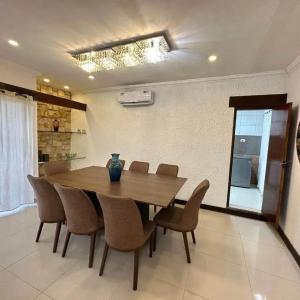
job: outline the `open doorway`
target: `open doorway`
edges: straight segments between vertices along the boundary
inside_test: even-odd
[[[261,213],[262,209],[265,181],[271,125],[272,113],[272,109],[242,110],[237,109],[236,112],[234,138],[232,160],[232,166],[230,182],[229,199],[229,207],[233,208],[246,210]]]

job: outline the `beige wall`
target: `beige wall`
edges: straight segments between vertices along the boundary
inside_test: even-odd
[[[38,72],[16,64],[12,62],[1,59],[0,60],[0,82],[2,82],[27,88],[32,89],[36,89],[36,78],[39,74]]]
[[[272,74],[219,79],[215,80],[202,80],[187,82],[153,84],[137,88],[146,88],[155,91],[155,102],[154,106],[125,108],[117,102],[118,93],[125,88],[74,96],[75,99],[87,101],[88,109],[86,116],[86,125],[84,119],[78,115],[73,114],[72,127],[87,127],[87,143],[83,146],[87,147],[87,160],[76,163],[76,167],[91,165],[104,165],[109,157],[110,153],[117,152],[121,154],[121,158],[125,159],[127,168],[132,160],[142,160],[150,162],[150,172],[154,172],[160,162],[179,164],[179,176],[187,177],[188,181],[176,197],[183,199],[187,199],[196,185],[204,178],[208,178],[211,182],[211,188],[206,198],[205,203],[222,207],[226,207],[227,190],[230,154],[233,119],[233,109],[228,107],[229,97],[233,95],[245,95],[279,93],[286,93],[286,76],[282,74]]]
[[[298,253],[300,253],[300,164],[297,155],[296,147],[295,142],[295,134],[298,124],[300,120],[298,112],[300,103],[300,63],[289,73],[288,82],[288,97],[290,102],[293,102],[294,110],[294,118],[292,130],[294,134],[292,142],[291,141],[290,158],[292,164],[289,176],[289,183],[287,186],[287,196],[285,200],[285,205],[282,212],[282,216],[280,224],[284,231]]]

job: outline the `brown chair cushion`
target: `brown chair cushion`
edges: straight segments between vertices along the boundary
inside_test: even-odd
[[[75,234],[90,234],[95,232],[102,228],[104,223],[103,218],[98,216],[96,210],[91,201],[85,193],[81,190],[73,188],[65,187],[58,184],[54,184],[54,186],[61,198],[63,206],[65,211],[67,222],[67,227],[69,231]]]
[[[185,211],[183,209],[178,207],[173,206],[169,206],[171,207],[161,209],[154,218],[155,223],[159,225],[160,226],[171,229],[177,231],[187,231],[192,229],[188,228],[182,224],[183,211]]]
[[[66,220],[64,209],[59,195],[55,189],[53,185],[44,178],[36,177],[29,175],[27,177],[34,191],[37,203],[39,215],[41,222],[50,223],[54,223]]]
[[[121,251],[131,251],[141,247],[147,240],[154,229],[154,223],[151,221],[142,222],[141,216],[136,204],[132,199],[120,197],[97,194],[103,212],[105,228],[105,239],[109,247]]]
[[[196,227],[198,223],[198,216],[200,205],[209,187],[209,180],[203,180],[195,189],[192,194],[190,198],[183,209],[181,208],[170,206],[167,208],[161,210],[154,218],[155,223],[163,227],[182,232],[193,231]]]
[[[129,171],[130,171],[142,173],[148,173],[149,168],[149,164],[148,162],[134,161],[130,164]]]

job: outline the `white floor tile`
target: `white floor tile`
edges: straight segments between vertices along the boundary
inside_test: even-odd
[[[271,275],[260,271],[254,270],[249,270],[249,274],[251,285],[253,291],[254,299],[258,300],[262,299],[281,300],[300,300],[300,284]]]
[[[44,293],[54,299],[59,300],[70,300],[68,299],[77,300],[89,299],[98,300],[106,300],[110,299],[113,290],[115,286],[115,282],[112,276],[112,266],[114,266],[116,274],[123,267],[121,266],[111,264],[107,264],[106,267],[105,276],[103,278],[99,277],[99,268],[95,266],[90,269],[85,265],[87,264],[79,263],[66,273],[49,287],[44,291]]]
[[[278,233],[272,225],[265,222],[243,218],[237,218],[237,221],[240,233],[242,239],[257,243],[262,244],[270,245],[280,247],[284,247],[284,244],[281,238]]]
[[[252,299],[251,291],[247,271],[245,267],[223,261],[210,256],[199,253],[195,253],[188,276],[185,288],[187,290],[208,299],[237,300],[248,300]]]
[[[36,298],[39,294],[40,292],[24,282],[9,272],[5,270],[4,270],[0,272],[0,299],[3,300],[32,300]]]
[[[214,212],[201,209],[200,212],[200,216],[202,213],[202,216],[199,222],[198,226],[217,231],[228,235],[239,236],[239,230],[238,225],[236,219],[236,217],[231,215]]]
[[[51,300],[53,299],[48,296],[42,293],[34,300]]]
[[[37,289],[42,291],[44,290],[57,279],[61,276],[73,266],[77,261],[67,258],[62,258],[60,253],[52,253],[52,249],[46,250],[44,251],[37,251],[32,254],[27,256],[7,269],[16,275],[21,279]]]
[[[283,248],[266,245],[243,241],[244,253],[245,253],[246,263],[248,267],[252,268],[266,272],[270,274],[276,275],[286,279],[295,281],[300,283],[300,270],[296,263],[290,254],[289,254],[287,249]]]
[[[210,300],[207,298],[205,298],[195,294],[188,291],[185,291],[184,293],[183,300]]]
[[[196,246],[194,246],[195,250],[206,254],[211,255],[224,260],[242,265],[246,264],[245,263],[242,244],[240,237],[236,236],[225,235],[225,234],[211,230],[199,226],[195,233],[196,239]]]
[[[230,191],[230,207],[233,207],[242,209],[255,211],[260,212],[261,210],[263,197],[258,188],[243,188],[239,187],[231,186]]]

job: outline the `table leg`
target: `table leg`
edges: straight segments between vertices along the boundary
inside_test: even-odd
[[[139,203],[137,203],[138,208],[140,212],[142,219],[147,220],[149,220],[149,204]]]
[[[101,215],[102,213],[102,211],[99,201],[95,192],[85,191],[86,195],[89,197],[93,204],[96,210],[98,215]]]

